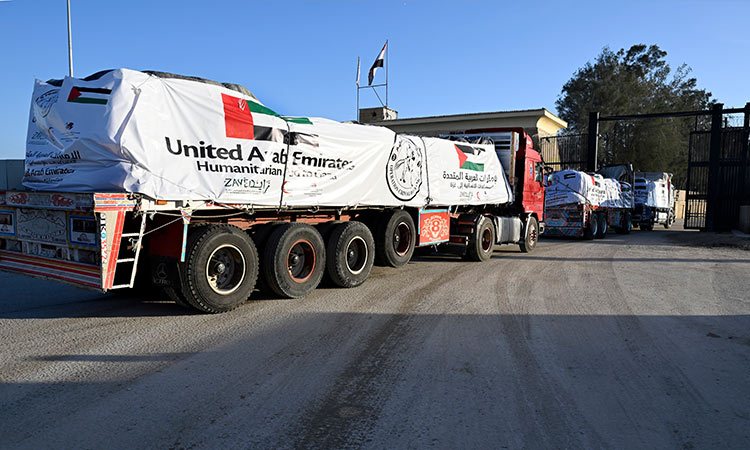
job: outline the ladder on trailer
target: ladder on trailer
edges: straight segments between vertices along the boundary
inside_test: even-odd
[[[117,279],[117,272],[119,264],[132,264],[131,268],[131,272],[128,284],[113,285],[110,289],[132,288],[134,285],[138,261],[142,246],[142,242],[145,230],[147,217],[146,213],[141,213],[141,222],[138,232],[126,233],[122,233],[121,238],[120,247],[122,250],[122,239],[127,239],[131,247],[134,248],[134,256],[129,258],[118,258],[115,262],[115,274],[114,279]]]

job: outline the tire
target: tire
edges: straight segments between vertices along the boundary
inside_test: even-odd
[[[492,255],[496,239],[496,230],[493,222],[490,218],[482,216],[478,222],[475,231],[470,237],[466,255],[468,260],[480,262],[489,260]]]
[[[407,211],[403,210],[394,210],[384,215],[381,219],[377,230],[375,234],[375,260],[378,265],[382,265],[394,267],[400,267],[406,264],[410,260],[413,255],[416,241],[416,231],[413,219]]]
[[[616,228],[616,232],[620,234],[629,234],[631,231],[633,226],[631,217],[629,212],[625,212],[623,222],[624,222],[622,227],[618,227]]]
[[[253,291],[257,279],[259,262],[256,247],[248,234],[236,227],[228,225],[211,225],[200,228],[190,236],[186,249],[186,261],[179,264],[181,287],[181,293],[187,303],[200,311],[208,313],[219,313],[233,310],[245,302]]]
[[[375,245],[372,234],[366,225],[357,221],[350,221],[338,224],[330,232],[326,247],[326,267],[328,275],[333,282],[340,287],[351,288],[361,285],[368,277],[373,266]]]
[[[673,210],[670,209],[668,213],[668,215],[666,223],[664,224],[664,228],[666,229],[670,229],[675,220],[675,218]]]
[[[319,232],[312,226],[302,223],[287,223],[274,229],[269,238],[263,257],[262,272],[264,281],[276,295],[288,298],[297,298],[305,296],[314,290],[319,284],[325,271],[326,257],[325,245]]]
[[[315,225],[315,228],[320,234],[323,239],[323,241],[327,243],[334,229],[339,225],[346,222],[336,221],[331,221],[327,222],[320,223]]]
[[[519,244],[520,252],[529,253],[535,248],[538,241],[539,233],[539,228],[537,219],[531,216],[527,219],[526,226],[524,232],[524,236],[523,240]]]
[[[263,267],[265,250],[269,237],[276,227],[288,223],[281,221],[275,221],[258,225],[257,225],[250,229],[250,234],[255,244],[259,257],[259,267]],[[268,295],[273,295],[274,293],[265,281],[264,276],[259,276],[255,287],[262,293]]]
[[[194,310],[193,306],[189,304],[182,293],[181,289],[171,286],[166,286],[161,288],[163,293],[167,298],[175,303],[179,306],[185,308]]]
[[[653,223],[645,224],[642,223],[640,228],[644,231],[652,231],[653,229]]]
[[[583,238],[587,240],[591,240],[595,238],[598,230],[598,221],[596,215],[590,214],[589,226],[585,230],[584,228]]]
[[[605,214],[596,214],[597,223],[597,231],[594,238],[600,239],[605,237],[607,233],[608,227],[607,218]]]

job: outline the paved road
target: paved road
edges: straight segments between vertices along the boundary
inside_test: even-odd
[[[144,299],[98,294],[0,273],[0,446],[4,448],[399,448],[750,448],[750,253],[739,249],[695,247],[679,242],[690,233],[660,230],[613,236],[594,242],[546,240],[531,254],[519,254],[516,248],[500,248],[489,263],[475,264],[448,257],[422,258],[401,269],[376,268],[366,284],[354,290],[324,288],[301,300],[258,299],[226,315],[200,315],[186,312],[156,295]]]

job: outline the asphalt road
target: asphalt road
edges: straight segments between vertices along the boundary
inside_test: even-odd
[[[99,294],[0,272],[0,448],[188,448],[192,449],[269,448],[513,448],[750,448],[750,252],[740,249],[686,245],[695,233],[659,230],[606,237],[603,241],[542,240],[534,253],[521,255],[515,247],[498,248],[491,262],[474,264],[449,257],[420,258],[400,269],[376,268],[365,285],[351,290],[323,288],[302,300],[261,299],[224,315],[199,315],[183,310],[156,294],[143,298]]]

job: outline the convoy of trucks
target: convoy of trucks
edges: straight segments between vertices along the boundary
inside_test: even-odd
[[[396,134],[386,128],[314,118],[282,116],[262,104],[245,87],[171,74],[117,69],[79,78],[36,82],[30,112],[23,189],[0,189],[0,269],[104,291],[155,285],[178,304],[212,314],[232,310],[247,300],[256,288],[282,297],[295,298],[310,294],[325,276],[338,286],[349,288],[363,284],[375,263],[396,268],[407,264],[418,246],[454,253],[475,261],[488,261],[496,244],[517,244],[522,252],[533,251],[540,234],[602,238],[610,227],[627,234],[633,224],[649,230],[658,222],[668,227],[674,222],[674,192],[670,174],[639,173],[633,182],[632,165],[606,166],[593,175],[567,169],[547,176],[542,158],[523,128],[472,129],[432,138]]]
[[[451,140],[398,135],[385,128],[311,118],[282,116],[263,105],[244,87],[169,74],[118,69],[86,77],[36,82],[30,111],[24,189],[0,192],[0,269],[104,291],[133,287],[146,281],[161,287],[176,303],[209,313],[227,312],[246,301],[256,287],[287,298],[303,297],[316,288],[325,275],[341,287],[355,287],[366,281],[374,262],[396,268],[408,263],[416,246],[450,250],[478,262],[491,258],[494,244],[513,243],[526,253],[535,247],[543,221],[544,181],[542,160],[523,129],[484,130],[499,139],[495,142],[474,139],[483,133],[472,130]]]
[[[632,213],[634,206],[632,187],[633,170],[629,163],[602,167],[595,175],[573,170],[566,170],[555,172],[546,192],[545,209],[546,230],[544,235],[581,237],[587,239],[604,238],[610,227],[619,233],[630,233],[632,226]]]

